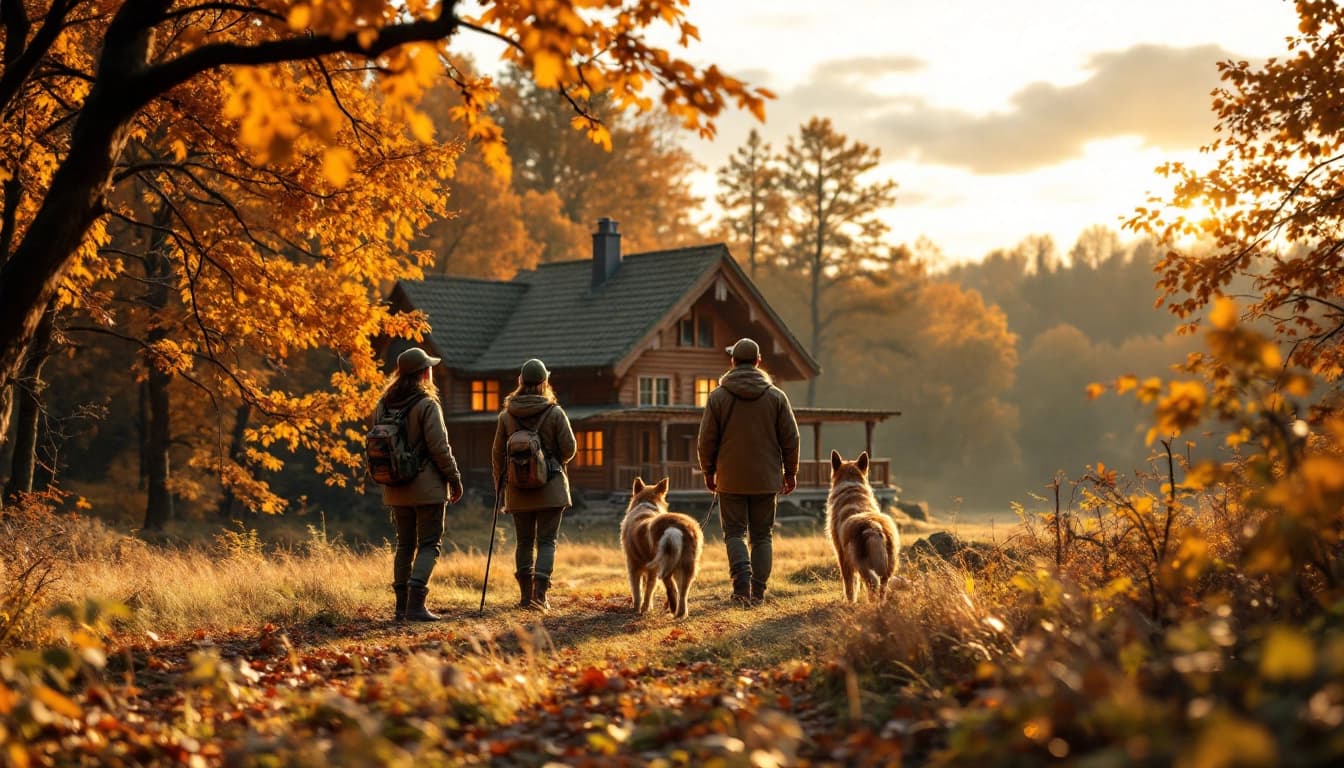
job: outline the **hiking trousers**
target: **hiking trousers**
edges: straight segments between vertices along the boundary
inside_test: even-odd
[[[528,511],[512,512],[517,540],[515,560],[517,574],[532,574],[549,580],[553,570],[559,529],[565,507]]]
[[[721,523],[726,546],[731,576],[735,582],[742,576],[747,576],[762,586],[766,585],[772,570],[772,543],[776,512],[776,494],[731,494],[719,493],[719,500]]]
[[[441,541],[445,525],[446,503],[437,503],[413,506],[394,506],[390,508],[397,539],[393,569],[393,584],[397,587],[404,585],[423,588],[427,586],[441,549]]]

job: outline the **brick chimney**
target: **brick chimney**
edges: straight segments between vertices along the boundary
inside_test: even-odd
[[[593,243],[593,255],[591,287],[596,290],[600,288],[616,273],[622,261],[621,240],[617,221],[604,217],[597,220],[597,231],[592,235]]]

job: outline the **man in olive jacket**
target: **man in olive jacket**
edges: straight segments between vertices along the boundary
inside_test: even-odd
[[[733,599],[744,604],[758,603],[763,598],[772,567],[772,538],[778,493],[790,494],[796,486],[799,457],[799,430],[789,400],[762,368],[758,343],[744,337],[726,350],[734,366],[719,379],[719,386],[710,393],[702,419],[698,439],[698,457],[708,490],[717,492],[733,587]]]

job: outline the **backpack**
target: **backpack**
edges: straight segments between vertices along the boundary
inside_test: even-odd
[[[525,490],[543,488],[551,477],[550,465],[543,449],[541,439],[537,430],[555,404],[551,404],[539,414],[532,428],[526,428],[511,414],[506,413],[505,427],[509,432],[506,443],[506,455],[505,482],[512,487]]]
[[[382,414],[365,435],[365,455],[368,475],[379,485],[396,486],[408,484],[418,476],[424,464],[423,445],[411,447],[407,424],[410,413],[416,404],[427,395],[420,393],[400,409],[389,409],[384,405]]]

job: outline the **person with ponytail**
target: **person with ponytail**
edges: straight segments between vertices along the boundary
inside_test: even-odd
[[[390,410],[408,409],[405,421],[408,444],[420,453],[421,467],[410,482],[383,486],[383,502],[389,509],[396,533],[392,586],[395,594],[395,620],[436,621],[441,617],[427,609],[428,584],[439,554],[445,526],[446,503],[456,503],[464,493],[462,479],[449,442],[442,409],[431,371],[442,360],[427,354],[423,349],[413,347],[398,355],[396,368],[376,406],[372,419],[375,424]]]

